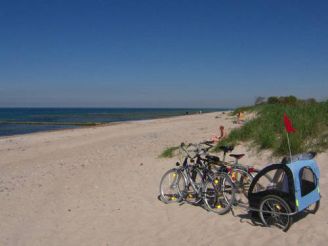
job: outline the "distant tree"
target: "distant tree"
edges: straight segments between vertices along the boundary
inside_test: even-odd
[[[306,102],[304,103],[311,104],[317,103],[316,99],[312,98],[311,98],[304,100]]]
[[[268,98],[267,103],[270,104],[277,104],[281,101],[277,98],[279,97],[272,96]]]
[[[289,95],[291,96],[283,97],[283,102],[281,102],[281,103],[289,105],[296,105],[298,101],[298,100],[295,96]]]
[[[265,99],[267,98],[263,97],[259,96],[260,97],[257,97],[255,101],[255,105],[259,105],[265,103]]]
[[[285,104],[286,102],[285,97],[281,96],[282,97],[278,97],[278,100],[280,104]]]

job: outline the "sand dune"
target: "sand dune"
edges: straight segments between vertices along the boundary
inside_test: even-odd
[[[132,122],[109,126],[49,132],[18,136],[0,138],[0,245],[169,245],[280,245],[325,245],[327,240],[328,216],[327,202],[328,170],[327,163],[328,153],[320,154],[317,158],[321,171],[321,207],[316,215],[309,215],[294,224],[287,233],[274,229],[253,226],[248,219],[242,219],[244,210],[236,209],[236,217],[231,214],[221,216],[208,212],[201,208],[189,205],[164,204],[157,199],[159,182],[163,173],[174,165],[176,158],[159,160],[158,156],[165,147],[177,145],[181,142],[197,142],[208,139],[216,132],[221,124],[230,129],[237,126],[232,124],[232,120],[227,114],[217,113],[208,114],[184,116],[165,119]],[[247,154],[242,162],[260,167],[276,160],[271,160],[268,153],[259,154],[239,145],[234,152],[243,152]]]

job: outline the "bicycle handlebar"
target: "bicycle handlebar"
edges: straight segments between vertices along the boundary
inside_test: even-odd
[[[191,158],[192,158],[190,155],[188,150],[186,149],[191,146],[193,145],[190,143],[187,145],[186,145],[182,142],[180,145],[180,149],[184,151],[190,159]]]
[[[186,144],[182,142],[180,145],[180,148],[186,153],[188,157],[193,158],[189,153],[189,151],[187,149],[188,147],[193,146],[195,147],[195,151],[197,154],[195,155],[200,155],[202,151],[205,153],[214,146],[214,142],[212,141],[205,141],[197,144],[190,143],[186,145]],[[205,145],[208,147],[203,147],[200,145]]]

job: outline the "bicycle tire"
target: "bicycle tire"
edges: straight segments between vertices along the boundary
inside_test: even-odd
[[[234,198],[238,203],[247,204],[248,202],[248,191],[251,184],[253,180],[253,176],[247,172],[247,171],[240,168],[233,168],[229,174],[233,183],[234,183],[235,189],[235,193],[238,197]]]
[[[235,193],[234,186],[229,176],[225,173],[217,174],[214,180],[209,181],[205,184],[204,193],[204,200],[208,210],[221,215],[225,214],[230,211],[231,207],[234,202]]]
[[[186,185],[186,182],[183,175],[179,169],[175,168],[168,170],[162,177],[160,183],[160,196],[161,200],[165,203],[169,203],[180,202],[183,198],[182,193],[181,191],[185,189]],[[168,184],[169,186],[169,191],[166,190],[164,186]],[[173,182],[171,185],[171,181]]]
[[[263,198],[260,203],[260,212],[259,212],[261,220],[265,226],[269,226],[273,225],[279,228],[285,232],[289,229],[293,221],[293,217],[289,215],[275,214],[275,212],[290,214],[291,213],[291,209],[287,202],[280,197],[275,195],[268,195]]]
[[[185,201],[193,205],[197,205],[203,200],[202,196],[204,188],[204,179],[203,175],[197,167],[193,167],[190,169],[186,169],[187,174],[191,180],[188,181],[188,177],[187,180],[187,184],[185,190],[181,193],[183,193],[183,197]],[[195,190],[193,186],[197,186],[195,188],[198,190]],[[193,182],[192,186],[191,182]]]

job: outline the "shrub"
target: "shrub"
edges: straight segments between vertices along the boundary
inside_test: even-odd
[[[278,97],[271,96],[273,97],[269,97],[267,101],[268,104],[278,104],[280,102],[278,98]]]
[[[173,157],[176,150],[180,148],[175,146],[173,147],[167,147],[162,153],[159,157],[162,158],[171,158]]]
[[[289,96],[285,97],[279,97],[279,103],[287,105],[296,105],[298,101],[298,99],[294,96]]]

